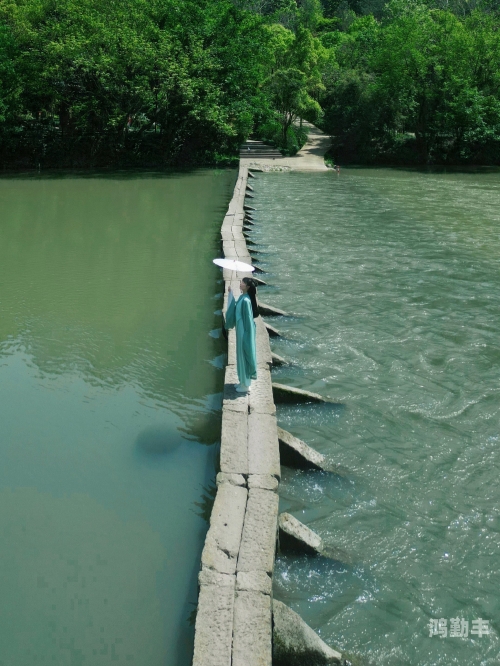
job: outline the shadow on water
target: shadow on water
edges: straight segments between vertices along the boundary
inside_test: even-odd
[[[216,174],[232,171],[236,172],[236,168],[226,167],[222,168],[218,167],[176,167],[161,169],[118,169],[114,167],[99,169],[43,169],[40,171],[36,169],[25,171],[7,171],[1,174],[0,178],[35,179],[40,179],[83,178],[95,178],[113,180],[119,180],[143,178],[151,179],[154,178],[175,178],[179,176],[184,176],[205,171]]]
[[[162,456],[170,454],[179,448],[183,441],[182,436],[168,428],[159,426],[151,426],[142,431],[135,440],[135,448],[140,454],[148,456]]]
[[[213,483],[209,483],[211,484],[202,487],[203,491],[199,502],[195,500],[194,505],[198,508],[194,512],[208,523],[209,523],[212,510],[214,504],[217,491],[217,486]]]
[[[221,422],[222,415],[221,411],[200,412],[187,414],[184,426],[174,430],[165,426],[151,426],[140,432],[135,441],[135,449],[140,455],[150,457],[161,457],[171,454],[179,448],[186,439],[210,446],[220,442]]]
[[[220,441],[221,431],[222,411],[209,411],[202,413],[189,415],[185,427],[179,428],[179,432],[183,433],[189,440],[210,446]]]

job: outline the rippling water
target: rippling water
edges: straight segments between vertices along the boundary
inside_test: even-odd
[[[218,271],[210,260],[219,253],[219,230],[235,178],[235,171],[201,171],[193,173],[0,178],[0,666],[55,664],[59,666],[189,666],[193,632],[188,620],[196,604],[199,558],[206,527],[204,515],[215,470],[214,443],[220,436],[223,345],[219,338],[221,297]]]
[[[319,533],[327,543],[339,549],[338,562],[279,556],[275,573],[275,596],[289,603],[330,643],[386,666],[491,665],[500,663],[500,489],[498,478],[500,463],[500,334],[500,176],[499,172],[439,173],[382,169],[346,169],[340,174],[264,174],[254,180],[256,215],[252,239],[261,245],[259,259],[269,285],[260,290],[261,299],[294,314],[291,318],[272,321],[285,335],[272,347],[294,364],[274,371],[274,379],[339,399],[346,406],[340,410],[306,407],[279,409],[279,423],[328,456],[339,468],[336,475],[285,470],[281,491],[281,510],[288,510]],[[481,618],[490,622],[490,636],[429,637],[429,620],[458,618],[470,621]]]

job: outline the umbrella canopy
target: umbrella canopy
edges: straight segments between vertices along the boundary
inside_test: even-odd
[[[252,272],[256,269],[252,265],[239,261],[231,259],[214,259],[213,263],[223,268],[234,271],[241,272]]]

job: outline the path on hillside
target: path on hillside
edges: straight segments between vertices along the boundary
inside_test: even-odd
[[[324,171],[328,168],[325,164],[324,160],[324,156],[331,144],[331,138],[316,127],[308,122],[303,122],[308,132],[308,140],[301,150],[294,157],[283,157],[271,156],[278,153],[275,151],[271,151],[268,157],[263,154],[253,155],[252,152],[245,153],[243,149],[240,153],[240,164],[252,168],[261,168],[266,171],[271,170],[290,169],[296,171]],[[251,144],[248,141],[246,145]]]

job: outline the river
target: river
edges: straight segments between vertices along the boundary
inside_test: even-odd
[[[196,605],[199,559],[207,527],[206,514],[216,469],[216,442],[220,437],[220,412],[225,347],[220,337],[221,276],[210,260],[220,252],[220,226],[235,182],[235,171],[202,170],[189,173],[98,174],[7,177],[0,178],[0,540],[0,665],[106,666],[112,664],[139,666],[189,666],[192,649],[192,615]]]
[[[269,286],[259,289],[261,299],[295,315],[271,321],[285,336],[272,344],[274,350],[293,364],[273,371],[273,379],[338,399],[344,406],[338,409],[308,406],[278,408],[278,423],[322,452],[336,465],[337,474],[283,470],[280,505],[319,533],[338,552],[336,561],[278,556],[274,579],[274,595],[294,608],[332,645],[384,666],[438,666],[499,664],[500,598],[500,428],[499,423],[500,399],[500,172],[492,171],[450,172],[351,168],[338,173],[260,173],[253,182],[256,209],[252,239],[259,244],[259,260]],[[489,635],[477,633],[479,619],[489,622]]]

